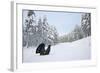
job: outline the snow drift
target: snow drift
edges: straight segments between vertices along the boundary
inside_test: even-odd
[[[88,38],[84,38],[73,42],[60,43],[54,46],[51,46],[51,50],[49,55],[41,56],[40,55],[35,53],[36,51],[36,47],[25,48],[24,46],[23,50],[23,62],[26,62],[24,63],[29,62],[44,62],[51,61],[49,62],[54,61],[64,61],[79,60],[84,60],[92,58],[91,57],[91,37],[86,37]]]

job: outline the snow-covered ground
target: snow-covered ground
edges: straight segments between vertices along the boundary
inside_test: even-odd
[[[41,56],[39,54],[35,54],[36,48],[36,47],[27,48],[23,48],[23,62],[39,62],[54,61],[66,61],[77,60],[81,60],[90,59],[91,57],[91,37],[86,37],[88,38],[84,38],[80,40],[72,42],[73,43],[61,43],[54,46],[51,46],[51,50],[49,55]]]

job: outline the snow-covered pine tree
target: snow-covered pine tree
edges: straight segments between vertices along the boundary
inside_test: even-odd
[[[48,35],[47,37],[48,33],[49,29],[48,30],[49,26],[47,21],[47,17],[45,16],[43,16],[43,26],[42,27],[43,31],[42,35],[43,33],[43,41],[47,46],[49,44],[48,39]]]
[[[36,46],[40,44],[41,42],[42,44],[43,38],[43,33],[42,35],[43,31],[42,26],[43,26],[41,17],[40,17],[37,22],[37,25],[35,31],[36,29],[36,34],[34,36],[34,44],[32,45]]]
[[[77,40],[83,38],[83,32],[81,28],[81,26],[77,25],[76,25],[73,31],[73,40]]]
[[[47,45],[53,44],[52,45],[56,43],[57,43],[57,32],[56,28],[51,25],[48,24],[47,17],[45,15],[43,18],[43,32],[44,38],[43,37],[44,41],[44,43]]]
[[[23,27],[23,46],[27,46],[28,47],[32,46],[36,46],[40,44],[41,43],[46,43],[44,44],[49,45],[56,44],[57,43],[58,35],[57,31],[55,27],[48,24],[48,21],[46,16],[45,15],[42,19],[41,16],[38,20],[35,13],[33,10],[29,10],[28,12],[27,10],[27,16],[24,21],[26,21],[22,24],[24,24]]]
[[[57,42],[57,34],[58,36],[56,28],[49,24],[48,23],[47,17],[45,16],[44,15],[43,20],[40,20],[39,18],[38,26],[40,31],[39,32],[41,36],[40,38],[42,39],[41,42],[45,43],[47,45],[53,44],[52,45]]]
[[[58,43],[58,33],[56,28],[54,26],[53,28],[53,32],[54,40],[53,38],[54,45]]]
[[[29,10],[27,13],[27,18],[25,19],[24,28],[23,41],[23,43],[27,43],[23,46],[28,46],[26,47],[32,46],[32,36],[31,36],[33,33],[34,28],[33,27],[35,23],[35,12],[33,10]]]
[[[81,25],[82,29],[84,33],[85,38],[86,37],[91,35],[91,14],[89,13],[84,13],[82,14]]]

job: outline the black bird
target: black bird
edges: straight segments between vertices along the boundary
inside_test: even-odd
[[[38,53],[40,53],[40,55],[48,55],[50,53],[51,45],[48,45],[48,47],[45,51],[45,45],[46,44],[42,43],[37,47],[36,51],[36,55]]]
[[[42,48],[40,52],[40,55],[48,55],[50,53],[51,45],[48,45],[48,48],[46,50]]]

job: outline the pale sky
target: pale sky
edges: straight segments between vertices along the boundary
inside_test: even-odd
[[[62,35],[66,33],[66,34],[72,31],[77,23],[77,25],[80,25],[81,23],[81,14],[83,13],[79,13],[67,12],[62,12],[56,11],[58,12],[50,11],[34,11],[36,15],[37,18],[40,18],[41,16],[41,18],[45,16],[47,17],[47,20],[49,24],[55,26],[60,36],[61,35]],[[27,13],[28,10],[23,10],[23,19],[26,17]]]

